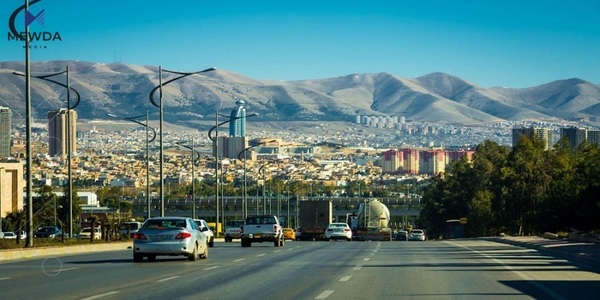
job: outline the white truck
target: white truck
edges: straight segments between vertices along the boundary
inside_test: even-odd
[[[390,219],[390,212],[386,205],[382,203],[377,199],[372,199],[367,202],[359,204],[358,210],[357,214],[349,216],[350,217],[349,224],[354,233],[353,239],[359,241],[373,240],[386,241],[392,241],[392,230],[387,226]]]
[[[278,219],[275,215],[253,215],[247,217],[241,228],[241,233],[240,238],[242,247],[250,247],[253,242],[273,242],[275,247],[280,247],[284,246],[284,238],[283,231]]]

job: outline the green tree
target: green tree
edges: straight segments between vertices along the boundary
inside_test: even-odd
[[[27,215],[27,213],[23,210],[18,210],[11,212],[6,215],[6,219],[10,221],[11,223],[15,225],[15,230],[17,231],[17,235],[16,244],[20,244],[21,238],[22,240],[21,233],[23,230],[26,221]]]

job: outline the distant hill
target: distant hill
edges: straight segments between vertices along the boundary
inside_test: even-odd
[[[442,73],[435,73],[416,78],[403,78],[388,73],[354,74],[333,78],[290,81],[256,80],[231,71],[218,70],[169,83],[163,87],[163,104],[165,120],[169,122],[192,123],[205,118],[212,119],[217,109],[227,114],[235,105],[235,100],[245,99],[248,113],[259,113],[258,119],[273,121],[289,120],[332,121],[353,121],[355,115],[387,115],[402,116],[411,121],[464,124],[510,120],[544,121],[575,120],[583,117],[600,116],[600,86],[577,78],[559,80],[538,86],[520,89],[510,88],[484,88],[461,78]],[[71,86],[81,94],[81,102],[76,109],[80,119],[105,119],[107,113],[128,116],[147,112],[156,113],[158,109],[149,102],[149,93],[158,83],[158,66],[140,66],[122,63],[107,64],[78,61],[33,62],[31,69],[34,76],[63,71],[69,66]],[[11,107],[16,122],[25,115],[24,88],[24,77],[12,75],[13,71],[24,72],[23,62],[0,62],[0,105]],[[35,118],[44,120],[48,111],[66,106],[66,89],[56,84],[33,78],[32,83],[32,106]],[[165,72],[163,76],[163,83],[175,76]],[[57,81],[65,82],[64,74],[51,78]],[[159,102],[157,92],[155,102]]]

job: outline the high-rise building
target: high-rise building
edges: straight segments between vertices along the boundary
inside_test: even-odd
[[[600,130],[588,130],[587,133],[587,138],[589,143],[596,144],[600,146]]]
[[[396,174],[402,171],[403,167],[403,152],[393,149],[380,153],[380,165],[384,174]]]
[[[10,108],[4,107],[0,107],[0,158],[4,158],[11,157],[11,112]]]
[[[246,111],[244,106],[246,101],[242,100],[238,100],[234,103],[238,106],[232,110],[230,117],[232,120],[230,123],[229,132],[230,130],[230,137],[245,137],[245,133]]]
[[[48,112],[49,149],[49,156],[57,156],[55,155],[63,156],[67,156],[67,142],[70,134],[70,145],[71,153],[76,152],[76,136],[75,138],[76,129],[77,113],[73,110],[68,110],[63,108],[58,110]],[[70,120],[67,120],[67,112],[70,111]],[[67,121],[69,121],[70,129],[67,131],[68,125]]]
[[[512,143],[514,148],[517,145],[521,136],[523,135],[527,136],[531,138],[535,136],[536,137],[544,141],[545,145],[544,149],[547,150],[551,149],[554,145],[554,133],[551,129],[539,128],[533,128],[535,127],[527,128],[512,128]]]
[[[568,139],[569,143],[570,143],[571,149],[575,149],[579,147],[579,146],[587,137],[587,133],[586,129],[582,129],[575,127],[570,127],[568,128],[561,128],[560,132],[561,136],[561,139],[565,139],[564,138]]]
[[[431,150],[419,151],[419,174],[437,175],[445,171],[446,161],[446,152],[441,149],[435,149]]]

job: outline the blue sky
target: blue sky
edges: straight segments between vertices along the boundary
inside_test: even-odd
[[[328,78],[352,74],[385,72],[411,78],[437,72],[452,74],[482,86],[530,87],[555,80],[577,77],[600,85],[600,0],[547,1],[447,1],[414,0],[377,1],[328,0],[308,1],[181,0],[175,1],[109,0],[91,1],[43,0],[29,8],[34,15],[44,9],[44,26],[34,21],[30,27],[31,31],[59,32],[62,41],[39,43],[45,48],[31,50],[31,61],[62,60],[77,60],[108,63],[119,61],[132,64],[162,66],[170,70],[193,71],[214,67],[239,73],[255,79],[291,80]],[[0,48],[0,61],[24,61],[22,43],[4,39]],[[23,0],[1,0],[0,15],[7,33],[9,15],[22,4]],[[23,18],[21,13],[16,23],[22,30]]]

